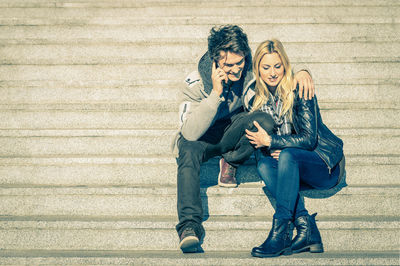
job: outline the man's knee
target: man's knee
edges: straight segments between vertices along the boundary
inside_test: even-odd
[[[264,112],[259,111],[255,111],[257,112],[250,113],[247,119],[247,123],[248,129],[252,131],[257,130],[255,126],[254,125],[254,121],[257,121],[258,123],[267,133],[271,135],[273,133],[274,125],[274,121],[270,115]]]

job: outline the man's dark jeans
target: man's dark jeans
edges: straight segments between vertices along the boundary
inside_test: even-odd
[[[220,121],[220,124],[212,127],[206,134],[197,141],[188,141],[182,135],[178,141],[179,156],[177,159],[178,168],[177,181],[177,205],[179,222],[176,228],[179,235],[188,223],[198,232],[203,232],[204,230],[202,226],[203,212],[200,193],[200,170],[201,164],[213,157],[222,155],[228,163],[236,166],[242,163],[248,159],[254,151],[253,147],[245,137],[244,130],[248,129],[252,131],[257,131],[252,121],[256,121],[271,135],[274,125],[272,118],[266,114],[261,112],[247,113],[243,112],[233,116],[228,120]]]

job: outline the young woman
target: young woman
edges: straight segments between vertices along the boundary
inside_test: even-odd
[[[261,111],[272,117],[275,123],[275,133],[268,133],[259,123],[253,122],[258,131],[246,130],[246,136],[252,145],[257,148],[256,155],[258,173],[268,189],[276,200],[276,207],[271,231],[263,244],[252,249],[251,255],[258,257],[270,257],[307,251],[314,252],[323,252],[322,240],[315,221],[316,214],[309,216],[299,192],[303,186],[319,189],[328,189],[336,186],[345,174],[344,164],[343,141],[337,137],[323,124],[316,97],[309,100],[299,97],[298,90],[292,91],[293,75],[289,60],[280,41],[276,40],[269,40],[260,44],[255,53],[253,64],[255,79],[249,87],[245,98],[250,112]],[[292,241],[293,221],[297,231],[296,236]]]

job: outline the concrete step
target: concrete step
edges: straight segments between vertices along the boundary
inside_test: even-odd
[[[52,103],[64,104],[77,103],[117,103],[148,102],[154,101],[161,102],[168,101],[179,102],[182,92],[184,86],[183,82],[179,83],[145,85],[130,85],[128,81],[126,85],[116,86],[111,85],[107,88],[93,85],[78,87],[61,82],[56,82],[52,85],[45,81],[41,84],[37,82],[21,81],[19,85],[18,82],[3,82],[0,86],[0,93],[2,96],[0,100],[0,105],[32,104],[36,104],[40,105]],[[362,85],[333,85],[315,84],[319,102],[323,108],[324,102],[358,103],[374,101],[386,105],[389,103],[400,103],[400,92],[397,85],[392,84]]]
[[[139,7],[160,6],[167,7],[176,5],[185,6],[203,6],[206,2],[209,6],[218,7],[230,5],[233,7],[237,6],[241,7],[252,6],[256,7],[271,6],[339,6],[375,6],[379,5],[390,6],[399,6],[398,2],[395,0],[384,0],[380,1],[374,0],[357,0],[350,2],[343,0],[338,0],[333,3],[329,0],[305,1],[300,3],[295,0],[286,0],[278,2],[270,0],[265,1],[259,0],[250,0],[245,3],[239,0],[229,1],[225,0],[211,3],[205,0],[158,0],[152,1],[140,0],[132,1],[120,0],[109,2],[110,1],[82,0],[53,0],[49,1],[41,0],[27,0],[29,1],[19,0],[12,1],[6,0],[0,0],[0,7],[60,7],[96,7],[100,8],[109,7],[125,8],[130,7]]]
[[[176,130],[75,130],[0,130],[0,157],[15,157],[34,156],[32,157],[67,155],[72,156],[91,156],[95,155],[106,156],[125,156],[158,155],[167,155],[171,154],[171,146]],[[356,129],[334,130],[337,136],[343,140],[345,154],[354,155],[400,155],[400,129],[391,128],[389,129]]]
[[[32,265],[45,264],[56,265],[60,264],[77,265],[95,265],[99,264],[114,265],[120,265],[124,264],[131,265],[264,265],[268,262],[268,265],[368,265],[394,265],[398,264],[398,252],[394,251],[369,251],[351,252],[341,251],[337,252],[333,251],[329,251],[322,254],[318,254],[302,253],[289,256],[290,257],[283,256],[276,258],[263,259],[251,257],[249,249],[245,251],[207,251],[206,253],[188,254],[183,255],[180,251],[159,251],[155,250],[147,251],[131,251],[126,250],[116,251],[109,250],[95,251],[85,251],[81,250],[73,251],[43,250],[8,250],[0,251],[0,263],[10,265],[19,265],[23,264]]]
[[[297,5],[286,6],[269,5],[265,4],[260,1],[258,5],[251,4],[238,6],[231,2],[230,5],[221,5],[220,2],[216,3],[207,3],[207,5],[203,5],[192,2],[189,6],[182,3],[171,2],[168,7],[152,2],[148,3],[146,7],[141,6],[120,8],[118,7],[106,7],[102,8],[84,7],[86,8],[74,7],[56,8],[52,7],[32,8],[27,7],[23,8],[1,8],[0,13],[2,23],[7,22],[18,21],[22,25],[28,21],[42,25],[48,23],[66,21],[70,23],[77,23],[86,22],[86,24],[96,23],[118,24],[126,20],[137,21],[151,20],[157,21],[174,17],[177,19],[188,18],[195,20],[212,17],[216,18],[223,17],[228,21],[233,18],[249,19],[257,17],[262,21],[268,20],[272,23],[281,23],[281,18],[285,18],[284,23],[291,23],[294,19],[306,22],[318,22],[318,18],[324,21],[334,21],[339,18],[342,23],[351,18],[360,22],[367,17],[371,18],[368,23],[388,21],[390,24],[394,22],[400,10],[400,6],[391,6],[381,2],[374,6],[350,6],[353,4],[342,6],[338,5],[330,6],[325,6],[321,5],[315,6],[309,5],[305,6]],[[269,13],[274,15],[274,17],[268,18],[264,16]]]
[[[57,45],[53,44],[46,45],[6,44],[0,47],[0,64],[27,65],[52,65],[57,64],[62,65],[79,64],[77,65],[94,64],[135,64],[149,59],[156,60],[175,60],[180,63],[193,63],[195,58],[200,58],[207,48],[205,40],[201,43],[196,43],[174,42],[171,39],[170,43],[148,42],[140,42],[129,45],[111,44],[61,44]],[[376,49],[377,43],[284,43],[288,55],[293,65],[301,63],[307,64],[312,62],[319,63],[323,62],[327,63],[396,62],[400,61],[400,57],[396,55],[400,48],[400,44],[396,42],[379,43],[380,49]],[[251,47],[254,52],[259,43],[251,43]],[[333,51],[328,54],[327,51]]]
[[[19,185],[26,186],[30,184],[36,186],[109,186],[176,185],[177,166],[174,158],[170,157],[102,157],[98,156],[88,157],[81,157],[61,156],[59,157],[32,157],[0,158],[0,184],[7,185]],[[400,156],[358,156],[346,155],[346,161],[347,183],[351,186],[360,186],[365,185],[374,186],[400,186],[400,181],[397,173],[400,166]],[[238,168],[238,178],[241,183],[259,182],[258,174],[255,172],[254,159]],[[212,159],[206,165],[209,169],[207,173],[202,173],[201,186],[217,185],[217,175],[219,170],[218,159]]]
[[[113,250],[117,251],[126,250],[177,250],[179,240],[175,230],[176,217],[108,217],[104,218],[92,217],[6,217],[0,217],[0,233],[2,241],[0,247],[4,255],[4,249],[19,250],[27,250],[31,249],[42,250]],[[399,244],[399,234],[398,229],[400,222],[398,217],[325,217],[320,216],[318,220],[318,226],[321,232],[325,250],[329,252],[338,251],[373,251],[377,250],[396,251]],[[253,247],[262,243],[272,225],[270,217],[240,217],[226,216],[224,217],[212,217],[204,223],[206,234],[202,247],[206,252],[226,250],[249,251]]]
[[[1,106],[0,119],[0,129],[69,129],[168,129],[176,129],[178,124],[177,103],[172,103],[148,102],[142,105],[136,104],[75,104],[45,105],[11,105]],[[326,125],[331,129],[340,128],[400,128],[400,122],[398,119],[398,109],[391,104],[384,104],[380,105],[373,103],[346,103],[344,104],[333,104],[321,109],[322,116]]]
[[[400,11],[400,7],[355,7],[351,8],[347,7],[276,7],[274,8],[262,7],[233,8],[229,6],[217,8],[210,7],[202,8],[197,7],[185,8],[173,6],[166,8],[149,8],[123,9],[123,13],[117,11],[122,9],[103,9],[103,14],[98,14],[97,9],[91,10],[80,8],[74,9],[68,8],[58,9],[50,8],[36,12],[37,8],[29,10],[27,9],[3,9],[0,13],[0,25],[13,26],[43,26],[66,25],[76,26],[99,25],[154,25],[156,24],[181,25],[189,23],[197,25],[202,24],[250,24],[254,23],[263,24],[290,24],[297,23],[312,24],[319,23],[330,24],[328,23],[352,24],[356,23],[365,24],[377,23],[382,24],[388,24],[399,23],[400,19],[396,16]],[[265,14],[274,14],[274,17],[265,17]],[[173,10],[173,12],[168,12],[168,10]],[[253,19],[257,16],[257,20]]]
[[[143,40],[147,41],[168,38],[173,38],[177,40],[190,39],[194,39],[203,41],[207,38],[210,29],[217,21],[211,23],[206,21],[202,23],[190,20],[183,23],[177,24],[155,23],[151,25],[92,25],[78,26],[68,25],[46,26],[6,26],[0,27],[0,36],[5,36],[0,39],[0,44],[4,38],[7,40],[13,39],[23,43],[28,40],[42,41],[45,40],[49,43],[80,43],[89,39],[98,42],[120,42],[129,43]],[[272,37],[278,38],[284,42],[392,42],[399,41],[399,37],[398,33],[400,26],[398,23],[383,24],[357,24],[359,23],[345,24],[314,23],[306,24],[302,23],[284,24],[280,24],[260,23],[258,19],[253,19],[255,20],[247,23],[240,23],[247,34],[250,40],[258,43]],[[221,20],[221,24],[226,20]]]
[[[176,186],[170,186],[105,186],[91,187],[77,186],[67,187],[41,186],[35,187],[29,186],[3,185],[0,189],[0,195],[2,199],[0,210],[1,215],[25,216],[40,215],[83,215],[116,216],[167,215],[176,216]],[[333,213],[343,216],[349,215],[370,216],[383,215],[398,216],[400,200],[398,196],[400,190],[399,186],[361,186],[359,187],[346,187],[335,196],[325,199],[317,199],[305,198],[307,209],[311,211],[316,211],[322,215],[329,215]],[[217,215],[273,216],[273,209],[263,191],[260,184],[243,184],[238,188],[230,189],[215,187],[201,188],[203,202],[204,216]]]
[[[124,80],[126,81],[145,80],[147,81],[154,80],[154,73],[157,73],[157,79],[175,81],[182,81],[191,72],[197,68],[194,63],[180,63],[173,60],[165,60],[156,62],[155,60],[146,60],[146,62],[127,65],[56,65],[0,65],[0,79],[5,81],[56,80],[68,82],[73,80],[90,81]],[[364,83],[369,82],[375,82],[378,80],[391,80],[398,82],[400,74],[400,63],[396,62],[379,62],[375,63],[368,62],[364,63],[306,63],[313,76],[316,83],[333,84],[359,84],[360,81]],[[380,69],[379,73],[375,69]]]

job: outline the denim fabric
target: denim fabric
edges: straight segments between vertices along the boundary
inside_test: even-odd
[[[264,155],[260,150],[256,152],[257,169],[260,176],[271,193],[276,199],[276,210],[273,218],[282,219],[292,219],[309,213],[305,208],[303,199],[299,195],[300,190],[309,188],[322,189],[327,189],[336,186],[340,171],[338,164],[332,169],[330,174],[326,164],[316,152],[294,148],[288,148],[281,151],[278,161],[274,159],[270,156]]]
[[[176,227],[176,229],[179,235],[188,224],[199,229],[200,232],[204,230],[201,224],[203,219],[203,214],[202,203],[200,193],[200,171],[201,165],[212,157],[221,155],[219,151],[217,151],[206,149],[209,145],[217,143],[222,139],[228,127],[232,125],[235,121],[245,113],[240,113],[232,116],[230,119],[220,120],[212,128],[209,132],[205,134],[197,141],[190,141],[181,136],[178,142],[179,155],[177,159],[177,163],[178,167],[177,172],[177,207],[179,222]]]

